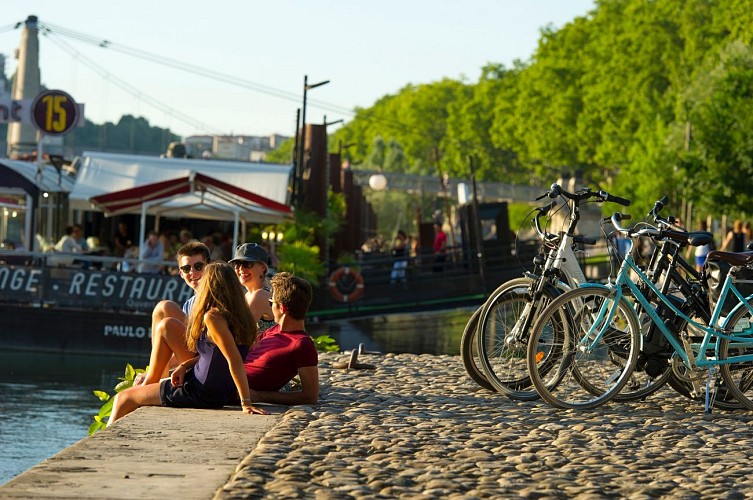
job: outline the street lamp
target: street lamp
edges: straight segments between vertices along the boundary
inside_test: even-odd
[[[376,191],[382,191],[386,189],[388,183],[386,176],[382,173],[381,168],[377,173],[370,176],[369,180],[369,184],[370,188]]]
[[[327,80],[314,84],[308,85],[308,77],[306,74],[304,78],[301,134],[300,146],[298,154],[299,156],[297,164],[296,181],[296,191],[297,203],[300,207],[302,203],[302,195],[303,173],[305,153],[306,123],[307,91],[322,86],[330,82]]]
[[[275,245],[281,243],[285,234],[281,231],[276,232],[272,231],[263,231],[261,234],[263,240],[269,244],[270,248],[270,257],[275,254]]]

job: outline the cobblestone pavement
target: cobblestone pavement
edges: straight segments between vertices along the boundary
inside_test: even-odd
[[[667,389],[643,402],[616,403],[588,412],[558,410],[541,401],[517,403],[477,387],[466,375],[458,356],[408,355],[361,355],[360,362],[372,364],[375,368],[346,371],[332,368],[332,361],[345,358],[343,354],[322,355],[322,396],[320,405],[290,408],[238,467],[237,472],[215,498],[414,498],[564,497],[697,498],[741,498],[753,495],[753,480],[749,475],[753,461],[753,412],[717,410],[705,417],[702,404],[684,399]]]

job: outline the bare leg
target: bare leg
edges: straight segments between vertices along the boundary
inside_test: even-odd
[[[195,353],[189,350],[186,345],[185,332],[185,324],[181,321],[177,319],[168,317],[164,319],[157,324],[156,330],[152,332],[152,348],[150,356],[149,368],[145,376],[143,383],[144,385],[156,383],[162,378],[166,376],[168,371],[170,360],[174,356],[178,363],[195,357]]]
[[[115,397],[111,414],[107,424],[108,428],[115,421],[138,408],[142,406],[156,406],[161,404],[160,393],[160,385],[157,383],[141,386],[135,386],[118,393]]]
[[[180,305],[174,301],[168,300],[161,300],[155,307],[152,313],[151,330],[151,341],[152,345],[151,352],[153,353],[155,349],[155,345],[158,341],[160,337],[158,331],[159,323],[168,318],[173,318],[185,324],[187,319]],[[159,377],[166,377],[168,373],[169,368],[176,366],[180,362],[173,356],[168,363]],[[137,374],[134,380],[134,385],[144,385],[146,378],[146,374]]]
[[[185,324],[187,319],[180,305],[173,301],[167,300],[163,300],[156,305],[152,313],[151,329],[152,335],[152,344],[154,344],[156,336],[155,334],[158,324],[164,319],[169,317],[178,319]]]

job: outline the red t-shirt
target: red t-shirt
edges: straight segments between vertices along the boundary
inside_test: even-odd
[[[250,388],[259,391],[277,391],[298,374],[297,370],[301,367],[318,366],[318,354],[309,334],[304,331],[282,332],[278,324],[261,333],[247,354],[244,365]]]
[[[440,230],[436,234],[433,245],[433,249],[434,253],[445,253],[446,249],[447,236],[444,232]]]

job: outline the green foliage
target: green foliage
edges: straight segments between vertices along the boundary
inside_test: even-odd
[[[320,250],[319,242],[331,242],[344,221],[346,213],[346,205],[344,195],[330,190],[327,199],[327,217],[323,218],[317,214],[303,209],[297,209],[294,221],[283,225],[271,226],[264,230],[284,233],[283,240],[276,250],[280,263],[278,270],[290,272],[309,281],[315,287],[321,283],[321,278],[326,275],[326,265],[320,259],[319,254]]]
[[[94,415],[93,421],[88,430],[88,435],[92,435],[97,431],[105,428],[111,414],[114,400],[114,396],[104,391],[94,390],[93,393],[95,397],[104,402],[97,415]],[[143,369],[135,369],[130,363],[125,366],[124,376],[118,378],[119,382],[113,389],[116,394],[128,388],[132,387],[134,379],[137,374],[145,373],[148,367]]]
[[[677,153],[677,164],[680,170],[682,185],[701,203],[703,210],[716,216],[725,213],[737,215],[751,212],[753,197],[749,189],[740,189],[750,185],[750,180],[753,176],[753,115],[749,112],[753,107],[753,49],[749,46],[736,41],[721,48],[718,53],[710,54],[703,71],[699,72],[683,96],[682,106],[686,111],[687,123],[676,123],[673,137],[673,145]]]
[[[284,271],[292,273],[299,277],[306,279],[316,288],[320,283],[320,277],[324,276],[326,272],[325,266],[319,258],[319,247],[310,245],[303,241],[298,240],[281,245],[278,255],[280,259],[279,271]]]
[[[334,193],[330,187],[327,200],[328,204],[328,217],[321,223],[326,224],[330,224],[338,228],[343,222],[346,215],[347,207],[345,197],[343,193]]]
[[[525,233],[530,229],[529,223],[531,219],[531,211],[532,207],[530,205],[521,203],[508,203],[508,210],[509,226],[511,231],[517,234],[519,230]]]
[[[276,163],[288,165],[292,163],[293,155],[293,151],[295,144],[295,138],[289,138],[282,142],[279,147],[266,153],[265,157],[265,161],[269,163]]]
[[[381,136],[377,136],[374,140],[369,158],[367,164],[368,166],[373,168],[380,169],[384,166],[385,162],[385,156],[386,146],[384,140]]]
[[[684,198],[709,214],[751,212],[750,178],[753,173],[751,94],[751,48],[753,44],[753,10],[749,0],[662,0],[598,1],[588,16],[577,18],[559,29],[544,28],[537,49],[528,62],[515,61],[510,69],[492,62],[483,67],[478,81],[472,83],[447,80],[419,85],[408,85],[395,94],[382,97],[369,108],[357,110],[356,117],[334,135],[344,144],[355,165],[367,164],[377,137],[402,148],[407,166],[401,167],[385,159],[384,170],[435,175],[440,172],[463,178],[469,175],[469,157],[473,157],[478,181],[548,184],[563,173],[579,173],[590,183],[632,199],[635,212],[645,212],[657,198],[667,194],[678,206]]]
[[[328,335],[321,335],[317,337],[312,339],[316,348],[320,352],[339,352],[340,348],[336,341]]]

